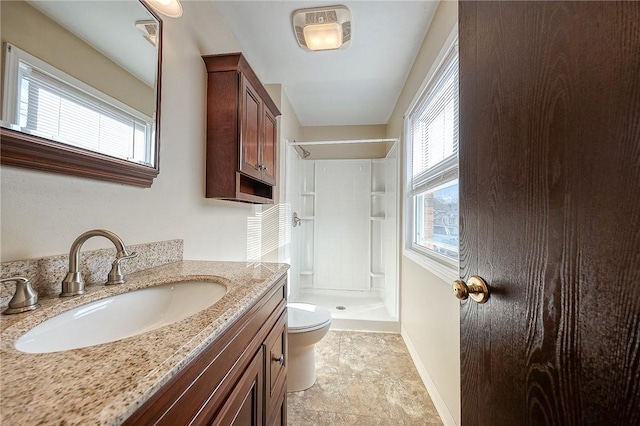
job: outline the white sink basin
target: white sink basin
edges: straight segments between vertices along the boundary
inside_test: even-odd
[[[120,294],[91,302],[62,313],[38,325],[26,333],[16,341],[15,346],[18,351],[29,353],[48,353],[86,347],[115,341],[157,329],[189,317],[209,307],[222,298],[227,290],[225,285],[213,282],[195,281],[187,281],[177,283],[165,284]]]

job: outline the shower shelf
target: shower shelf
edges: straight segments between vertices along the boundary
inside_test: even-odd
[[[373,196],[381,196],[386,194],[386,191],[372,191],[371,194]]]
[[[370,219],[376,221],[381,221],[385,220],[385,216],[371,216]]]
[[[307,216],[303,217],[300,217],[301,220],[313,220],[316,218],[313,216]]]
[[[315,196],[315,192],[302,192],[301,195],[304,196]]]
[[[312,275],[314,274],[313,270],[303,270],[298,273],[301,275]]]
[[[370,275],[371,277],[376,278],[381,278],[385,277],[385,273],[377,272],[371,272]]]

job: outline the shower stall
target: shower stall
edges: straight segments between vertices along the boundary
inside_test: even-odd
[[[332,313],[333,328],[399,332],[398,309],[398,195],[397,180],[398,166],[397,141],[385,141],[384,157],[374,158],[344,159],[338,154],[342,151],[338,145],[330,159],[310,159],[309,151],[313,151],[313,143],[305,143],[303,147],[290,143],[287,149],[287,201],[290,205],[292,218],[289,301],[312,303],[325,307]],[[381,141],[364,141],[373,143]]]

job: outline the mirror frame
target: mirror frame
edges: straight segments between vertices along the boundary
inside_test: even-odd
[[[150,187],[155,177],[159,174],[160,152],[160,120],[163,23],[157,13],[143,0],[138,0],[143,7],[158,21],[158,45],[156,86],[155,153],[154,167],[146,166],[58,142],[44,138],[1,127],[0,128],[0,164],[4,165],[21,167],[41,171],[58,173],[101,180],[143,187]]]

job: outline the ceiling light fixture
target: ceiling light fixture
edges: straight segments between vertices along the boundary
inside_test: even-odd
[[[296,39],[302,49],[309,51],[344,49],[350,44],[352,35],[351,13],[346,6],[331,6],[329,7],[324,7],[296,10],[293,14],[293,26]]]
[[[148,5],[158,12],[168,17],[175,18],[181,17],[183,12],[181,4],[179,0],[147,0]]]

